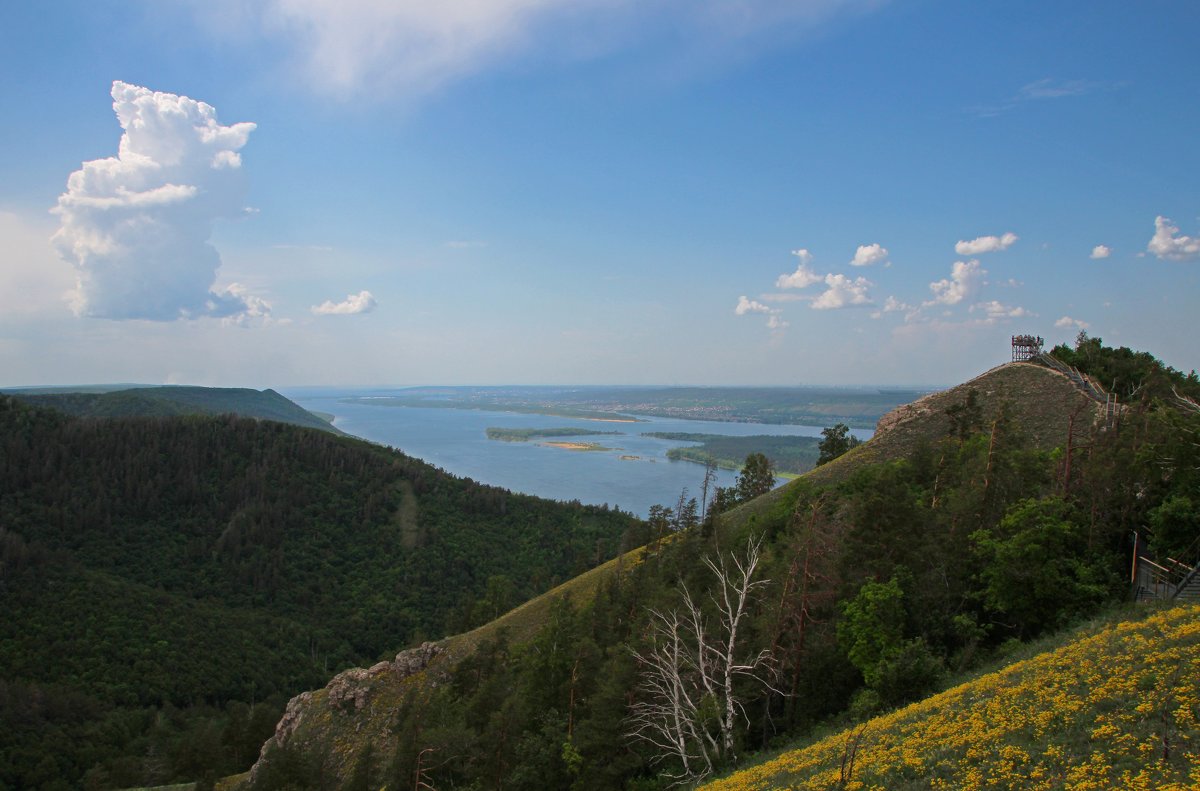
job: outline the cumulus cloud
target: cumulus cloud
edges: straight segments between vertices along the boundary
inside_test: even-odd
[[[742,295],[739,298],[735,310],[735,315],[744,315],[748,313],[771,313],[773,310],[766,305]]]
[[[1099,244],[1092,249],[1090,256],[1091,259],[1103,259],[1108,258],[1111,254],[1111,250],[1107,245]]]
[[[803,263],[800,263],[794,273],[780,275],[776,281],[776,287],[781,288],[791,288],[800,289],[805,288],[811,285],[823,282],[824,277],[814,271]]]
[[[1090,325],[1088,322],[1077,319],[1065,315],[1055,321],[1054,327],[1059,328],[1073,328],[1083,330],[1089,329]]]
[[[805,249],[792,251],[792,255],[797,256],[799,261],[796,271],[790,274],[781,274],[776,281],[776,288],[788,288],[801,289],[823,281],[824,277],[811,269],[810,265],[813,259],[812,253]]]
[[[1005,305],[995,300],[984,302],[971,305],[970,312],[980,311],[986,314],[987,320],[994,321],[1004,319],[1029,317],[1033,315],[1025,308]]]
[[[248,326],[252,323],[271,323],[272,303],[262,297],[249,293],[249,289],[242,284],[234,282],[223,289],[218,289],[217,293],[227,299],[238,300],[244,305],[244,309],[221,319],[223,323],[241,326]],[[288,319],[272,322],[275,323],[291,323]]]
[[[1200,258],[1200,238],[1191,237],[1184,235],[1180,235],[1180,229],[1172,224],[1171,220],[1159,215],[1155,220],[1155,233],[1147,246],[1147,250],[1161,259],[1179,261],[1191,260]]]
[[[349,294],[344,300],[336,303],[329,299],[319,305],[311,306],[311,312],[317,315],[352,315],[369,313],[377,307],[377,301],[370,291],[364,290],[356,294]]]
[[[768,317],[766,325],[776,338],[780,337],[785,329],[789,326],[788,322],[781,317],[781,310],[777,308],[772,308],[762,303],[743,295],[739,297],[735,310],[735,315],[764,314]]]
[[[882,317],[885,313],[900,312],[909,312],[915,309],[912,306],[899,300],[894,296],[888,296],[886,299],[882,308],[872,313],[871,318],[877,319]]]
[[[255,309],[237,293],[212,290],[221,257],[208,241],[215,219],[243,216],[240,150],[255,127],[252,122],[221,126],[212,105],[116,81],[112,86],[113,107],[123,131],[117,156],[86,162],[68,178],[67,187],[54,210],[61,224],[52,241],[60,256],[75,267],[78,283],[71,303],[77,315],[113,319],[144,319],[164,321],[205,316],[227,317]]]
[[[1006,250],[1014,244],[1019,238],[1015,233],[1007,232],[1000,236],[991,235],[979,237],[970,241],[959,240],[954,247],[957,254],[967,256],[973,256],[993,252]]]
[[[887,261],[889,253],[887,249],[876,243],[868,245],[862,245],[858,246],[854,257],[849,264],[858,267],[867,266]]]
[[[864,277],[858,277],[852,280],[841,274],[829,274],[824,279],[827,289],[814,300],[811,307],[818,310],[835,309],[850,307],[863,307],[873,304],[866,290],[873,284]]]
[[[950,278],[944,279],[930,283],[930,288],[935,298],[929,304],[939,304],[952,305],[957,304],[970,297],[977,291],[987,271],[981,267],[978,260],[973,260],[955,262],[952,267]]]

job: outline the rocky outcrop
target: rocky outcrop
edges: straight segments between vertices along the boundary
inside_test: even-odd
[[[437,643],[426,642],[418,647],[399,652],[393,661],[382,661],[368,668],[351,668],[335,676],[322,691],[302,693],[289,700],[283,716],[277,724],[274,735],[261,748],[259,759],[252,768],[247,778],[249,786],[253,786],[265,759],[274,748],[286,746],[308,716],[320,708],[322,698],[328,711],[351,717],[369,705],[375,688],[381,681],[401,681],[424,671],[445,649]]]
[[[294,697],[288,702],[283,716],[277,724],[272,741],[280,745],[284,745],[299,725],[306,707],[312,696],[313,692],[305,692]],[[267,746],[264,745],[263,752],[264,754]]]

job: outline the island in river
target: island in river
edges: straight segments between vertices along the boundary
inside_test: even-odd
[[[771,461],[777,474],[791,476],[802,474],[813,468],[820,454],[818,437],[761,435],[732,436],[703,433],[677,432],[643,432],[643,436],[675,441],[692,442],[701,444],[670,448],[666,454],[669,459],[690,461],[703,464],[710,460],[723,469],[740,470],[747,456],[753,453],[762,453]]]
[[[560,428],[523,428],[489,427],[485,431],[488,439],[493,440],[511,442],[523,442],[538,438],[569,437],[607,435],[619,435],[623,433],[619,431],[602,431],[568,427]]]

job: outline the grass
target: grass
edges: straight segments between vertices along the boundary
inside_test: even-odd
[[[1183,606],[1116,623],[1104,622],[1081,630],[1054,649],[1015,662],[909,706],[836,733],[704,786],[712,791],[758,791],[768,789],[1058,789],[1190,789],[1200,783],[1200,606]]]
[[[882,418],[872,439],[837,458],[800,476],[804,480],[819,486],[836,484],[848,478],[856,470],[867,465],[890,462],[909,457],[922,441],[934,443],[951,433],[951,422],[945,411],[951,406],[963,403],[971,390],[975,389],[985,425],[989,426],[1003,404],[1009,404],[1014,422],[1033,447],[1048,449],[1065,445],[1069,426],[1068,416],[1076,412],[1076,431],[1091,424],[1104,408],[1084,395],[1064,376],[1043,366],[1027,363],[1011,363],[994,368],[961,385],[929,395],[894,410]],[[785,484],[734,511],[748,516],[770,509],[790,488]]]
[[[578,605],[592,600],[603,585],[611,578],[620,574],[640,562],[647,548],[641,547],[624,554],[586,572],[521,605],[496,619],[472,631],[446,639],[446,647],[449,653],[465,655],[487,639],[496,636],[501,630],[506,631],[511,642],[518,643],[530,640],[547,621],[552,603],[560,598],[566,598]]]

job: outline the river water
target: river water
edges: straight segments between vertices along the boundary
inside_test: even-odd
[[[462,477],[545,498],[617,507],[644,517],[652,504],[674,505],[685,486],[698,500],[705,470],[700,464],[666,459],[667,450],[687,443],[642,436],[642,432],[685,432],[745,436],[749,435],[820,436],[822,427],[754,424],[642,417],[643,422],[618,423],[499,411],[390,406],[346,399],[386,397],[390,392],[295,388],[282,393],[308,410],[335,414],[334,425],[346,433],[389,446]],[[602,444],[606,451],[576,451],[548,446],[545,442],[574,440],[560,437],[519,442],[488,440],[486,428],[576,428],[622,433],[584,437],[574,441]],[[736,480],[735,472],[719,469],[717,485],[730,486]],[[867,439],[872,432],[855,430],[854,434]]]

